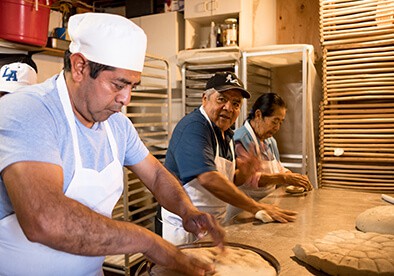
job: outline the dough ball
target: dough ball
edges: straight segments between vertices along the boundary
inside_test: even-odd
[[[374,232],[384,234],[394,234],[394,204],[389,206],[380,206],[368,209],[362,213],[357,216],[356,221],[356,226],[360,231],[367,232]]]
[[[255,215],[255,218],[260,220],[265,223],[272,222],[274,221],[270,215],[264,210],[262,210],[258,211]]]
[[[305,188],[303,187],[290,185],[288,186],[287,186],[285,191],[288,193],[295,194],[299,193],[303,193],[305,190]]]

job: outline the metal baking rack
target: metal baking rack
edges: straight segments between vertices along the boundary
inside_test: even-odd
[[[138,132],[140,137],[149,150],[159,161],[164,162],[165,157],[171,132],[171,89],[169,65],[166,59],[147,54],[145,60],[144,68],[141,77],[141,82],[132,92],[132,99],[130,103],[123,111],[126,116],[132,121],[134,126]],[[113,219],[131,222],[148,229],[154,232],[154,221],[157,203],[152,194],[133,173],[125,168],[124,181],[124,192],[115,207],[112,214]],[[107,256],[103,267],[105,271],[109,271],[126,275],[130,275],[132,269],[143,260],[143,254]]]
[[[182,111],[184,115],[188,114],[201,105],[202,95],[205,89],[205,86],[209,78],[213,76],[216,72],[223,71],[229,71],[238,74],[238,61],[230,61],[226,62],[205,64],[191,64],[185,63],[182,67],[182,107]]]
[[[241,74],[243,83],[252,96],[249,100],[244,101],[242,111],[239,117],[239,121],[244,122],[255,101],[262,93],[269,92],[276,92],[283,98],[287,106],[287,115],[278,133],[274,135],[278,143],[281,161],[284,166],[295,172],[306,174],[317,189],[317,175],[315,145],[316,140],[314,118],[313,102],[318,102],[320,91],[315,89],[314,85],[316,77],[313,61],[313,49],[312,45],[296,44],[290,45],[270,45],[256,48],[246,49],[242,52]],[[316,110],[316,119],[318,116],[318,111]]]

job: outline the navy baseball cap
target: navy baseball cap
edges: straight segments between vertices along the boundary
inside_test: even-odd
[[[206,85],[206,90],[213,88],[214,89],[219,92],[223,92],[229,90],[237,90],[241,91],[242,96],[245,98],[249,99],[250,98],[250,94],[246,89],[245,91],[244,86],[242,82],[237,77],[234,73],[230,72],[218,72],[213,76],[209,79]]]

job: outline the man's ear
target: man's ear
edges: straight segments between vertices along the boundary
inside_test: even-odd
[[[255,112],[255,118],[262,118],[262,113],[260,109],[257,109]]]
[[[88,70],[88,61],[83,55],[79,53],[75,53],[70,56],[71,70],[72,78],[77,82],[78,82],[84,79],[84,74],[88,73],[85,71]]]
[[[207,100],[207,96],[205,92],[202,94],[202,104],[204,107],[204,103],[205,104]]]

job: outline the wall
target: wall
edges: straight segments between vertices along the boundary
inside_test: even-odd
[[[277,44],[310,44],[314,46],[316,60],[320,61],[322,57],[322,51],[320,43],[319,30],[319,1],[315,0],[276,0],[277,10],[276,31],[277,29]]]
[[[253,39],[252,45],[256,47],[265,45],[269,45],[276,44],[277,28],[276,16],[275,12],[277,8],[277,0],[254,0],[253,3]]]
[[[34,54],[32,57],[36,64],[37,64],[38,72],[38,82],[42,82],[56,74],[57,74],[62,70],[63,66],[63,58],[61,57],[50,56],[41,54]]]

